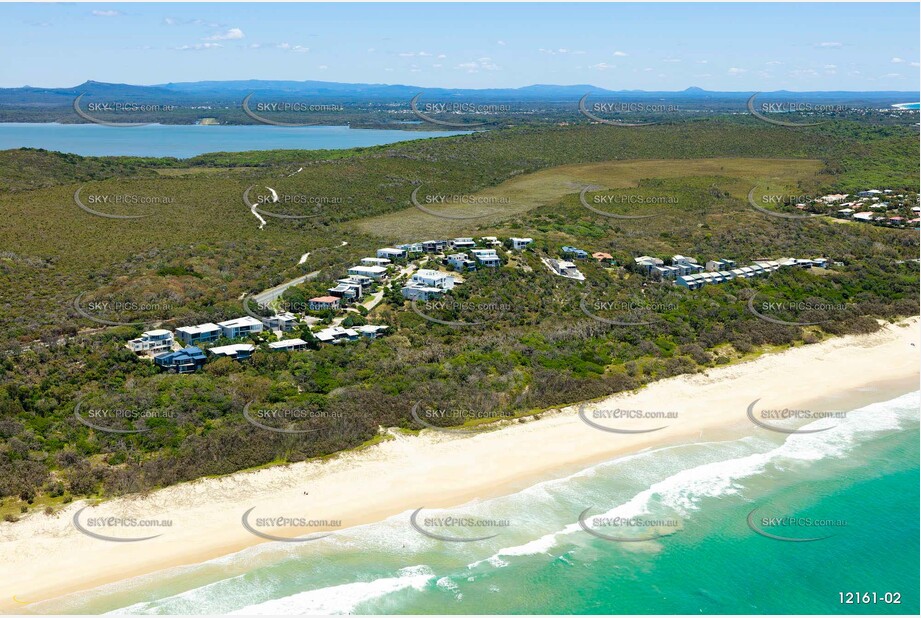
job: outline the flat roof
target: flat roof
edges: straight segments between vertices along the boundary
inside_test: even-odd
[[[211,323],[198,324],[200,325],[180,327],[175,330],[185,333],[194,334],[214,331],[215,330],[220,330],[220,328],[217,324]]]
[[[307,342],[300,338],[291,339],[269,343],[268,346],[273,349],[277,349],[296,346],[299,345],[307,345]]]
[[[245,316],[243,317],[237,318],[217,323],[221,327],[225,327],[230,328],[240,326],[251,326],[263,323],[259,320],[250,316]]]
[[[309,302],[319,302],[323,303],[338,302],[341,300],[337,297],[333,296],[322,296],[309,299]]]
[[[223,346],[213,347],[207,350],[213,354],[231,354],[243,351],[252,351],[256,348],[253,344],[241,343],[239,344],[232,344]]]

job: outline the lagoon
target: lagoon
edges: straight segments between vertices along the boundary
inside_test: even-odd
[[[381,145],[410,140],[449,136],[468,133],[464,131],[413,131],[374,129],[352,129],[346,126],[279,127],[262,125],[250,126],[226,125],[164,125],[154,124],[137,127],[110,127],[92,124],[24,123],[0,123],[0,150],[30,147],[89,156],[139,156],[187,158],[210,152],[237,152],[257,150],[294,149],[343,149]]]

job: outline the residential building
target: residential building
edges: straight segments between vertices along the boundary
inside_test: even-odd
[[[320,342],[327,343],[338,343],[344,341],[356,341],[359,337],[359,333],[352,329],[348,329],[337,326],[324,329],[313,334]]]
[[[348,269],[348,275],[356,275],[365,276],[376,281],[386,278],[387,268],[378,266],[353,266]]]
[[[250,357],[255,349],[254,344],[242,343],[213,347],[207,351],[214,356],[218,356],[231,358],[235,360],[244,360]]]
[[[561,250],[564,255],[572,256],[577,259],[584,259],[588,257],[588,253],[586,251],[570,246],[563,246]]]
[[[235,339],[248,336],[263,330],[263,322],[251,316],[246,316],[218,323],[221,330],[222,336],[231,339]]]
[[[477,245],[472,238],[463,237],[461,238],[456,238],[448,241],[448,247],[455,249],[468,249],[473,248]]]
[[[176,329],[176,336],[183,342],[188,345],[193,345],[212,342],[218,339],[221,335],[221,329],[217,324],[211,323],[206,323],[192,326],[180,327]]]
[[[717,271],[722,270],[731,269],[736,267],[736,263],[734,260],[726,259],[720,259],[716,260],[711,260],[706,263],[705,270],[710,271]]]
[[[408,244],[403,244],[397,245],[397,248],[406,251],[407,255],[416,254],[420,254],[424,252],[423,245],[422,243],[410,243]]]
[[[439,271],[431,269],[421,269],[412,274],[409,285],[416,284],[423,286],[428,286],[438,288],[444,290],[449,290],[453,288],[455,283],[454,277],[449,273]]]
[[[485,267],[495,268],[501,266],[501,260],[494,249],[473,249],[470,253],[474,256],[479,263]]]
[[[591,254],[593,258],[600,262],[606,262],[610,264],[614,264],[614,259],[612,255],[608,253],[602,252],[595,252]]]
[[[193,346],[188,346],[180,350],[159,355],[154,358],[154,363],[161,369],[174,373],[191,373],[201,368],[206,363],[206,355],[200,348]]]
[[[142,333],[141,337],[129,341],[127,345],[133,352],[138,353],[156,354],[171,351],[174,341],[173,334],[171,331],[163,329],[156,329]]]
[[[421,242],[423,251],[427,253],[440,253],[444,251],[447,246],[448,241],[444,240],[430,240]]]
[[[392,262],[390,259],[378,257],[366,257],[361,259],[361,264],[365,266],[380,266],[385,267],[391,264]]]
[[[497,237],[493,236],[485,236],[480,239],[482,244],[489,247],[494,247],[501,246],[501,241],[499,241]]]
[[[585,278],[583,274],[578,270],[575,264],[569,261],[552,259],[550,258],[543,258],[544,263],[556,274],[565,277],[578,280],[584,280]]]
[[[375,325],[368,324],[354,327],[353,330],[357,331],[363,337],[372,339],[376,338],[389,328],[387,325]]]
[[[350,275],[336,281],[339,283],[343,283],[351,285],[359,285],[364,293],[365,291],[373,285],[375,281],[369,277],[361,275]]]
[[[307,349],[308,343],[299,337],[291,339],[268,343],[268,347],[273,350],[288,351],[300,350]]]
[[[653,268],[664,265],[664,261],[660,259],[649,256],[642,256],[634,258],[635,265],[638,269],[649,274]]]
[[[378,258],[382,258],[390,260],[398,260],[407,258],[407,253],[404,249],[392,248],[386,248],[378,249],[376,254]]]
[[[312,298],[308,301],[309,309],[314,311],[333,310],[338,310],[340,306],[340,297],[329,295],[331,296],[324,296]]]
[[[472,270],[476,270],[476,262],[470,259],[468,255],[463,253],[458,253],[447,256],[446,261],[459,271]]]
[[[533,243],[533,238],[524,238],[512,237],[510,239],[512,246],[513,250],[520,250],[524,249],[528,246]]]
[[[332,287],[327,290],[330,296],[336,297],[340,299],[340,303],[345,302],[353,302],[362,298],[363,294],[362,286],[357,283],[351,283],[340,282],[336,286]]]
[[[425,301],[440,298],[445,291],[440,288],[418,284],[403,286],[401,292],[404,298],[408,300]]]
[[[286,312],[263,319],[266,326],[271,329],[286,332],[293,330],[297,326],[298,321],[296,316],[289,312]]]

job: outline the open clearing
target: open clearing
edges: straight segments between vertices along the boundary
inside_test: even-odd
[[[413,206],[401,211],[358,221],[351,224],[363,232],[380,236],[395,242],[419,241],[427,238],[469,234],[475,229],[486,232],[492,229],[501,229],[501,222],[515,215],[543,206],[555,203],[568,195],[578,194],[585,186],[593,186],[594,190],[636,187],[643,179],[717,176],[739,179],[726,189],[739,199],[745,199],[749,190],[755,185],[770,190],[792,190],[797,181],[817,179],[822,166],[822,161],[811,159],[780,159],[716,158],[706,159],[635,160],[565,165],[511,178],[501,184],[476,193],[477,198],[504,198],[504,202],[445,207],[425,204],[425,186],[419,191],[419,202],[432,211],[458,216],[483,215],[477,218],[446,219],[429,214]]]

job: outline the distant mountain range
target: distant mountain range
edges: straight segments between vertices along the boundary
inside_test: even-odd
[[[412,85],[347,83],[318,81],[238,80],[234,81],[205,81],[142,85],[116,84],[91,81],[72,87],[50,88],[25,87],[0,89],[0,106],[52,106],[69,105],[77,95],[86,94],[88,100],[96,100],[169,103],[180,105],[234,101],[254,92],[259,98],[274,97],[285,99],[304,97],[328,100],[366,102],[405,102],[422,92],[427,100],[448,99],[471,101],[541,102],[548,103],[576,101],[586,94],[616,96],[618,100],[720,101],[724,102],[748,99],[754,92],[719,92],[693,87],[678,91],[610,90],[588,84],[578,85],[539,84],[518,88],[473,89],[427,88]],[[802,100],[871,105],[884,105],[917,101],[919,92],[889,91],[824,91],[796,92],[781,90],[763,94],[773,100]]]

